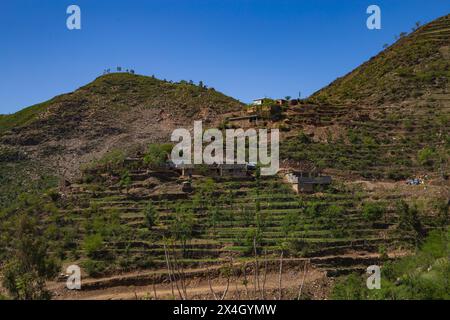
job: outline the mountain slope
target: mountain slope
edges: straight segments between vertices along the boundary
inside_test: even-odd
[[[449,88],[450,84],[450,14],[420,28],[408,36],[402,38],[389,48],[343,77],[338,79],[312,96],[299,108],[291,109],[287,117],[291,130],[282,144],[282,156],[298,161],[308,160],[323,168],[338,170],[332,172],[350,177],[355,175],[363,178],[403,180],[409,177],[430,176],[440,176],[445,178],[450,172],[450,98]]]
[[[409,98],[415,98],[428,94],[432,91],[448,91],[450,72],[450,15],[447,15],[421,27],[407,36],[401,37],[399,41],[351,72],[345,76],[336,80],[326,87],[313,94],[310,99],[315,102],[332,104],[363,103],[379,104],[388,101],[402,101]]]
[[[99,77],[93,82],[71,93],[58,96],[46,102],[22,110],[14,114],[0,118],[0,137],[2,144],[21,148],[39,159],[53,158],[58,155],[72,160],[71,167],[97,154],[101,154],[113,148],[121,148],[135,144],[159,141],[169,141],[172,129],[179,127],[192,127],[193,120],[202,119],[206,125],[217,125],[223,120],[223,114],[242,109],[241,103],[216,91],[184,82],[175,84],[149,77],[120,73]]]
[[[46,102],[29,107],[11,115],[1,115],[0,123],[0,208],[7,206],[15,201],[20,193],[38,193],[47,188],[56,185],[62,178],[71,180],[78,175],[81,166],[101,157],[108,152],[114,149],[140,151],[150,142],[169,142],[172,130],[179,127],[192,128],[194,120],[203,119],[205,126],[215,127],[221,123],[227,113],[242,109],[241,103],[216,91],[184,82],[174,83],[163,81],[150,77],[121,73],[116,73],[99,77],[91,83],[71,93],[58,96]]]

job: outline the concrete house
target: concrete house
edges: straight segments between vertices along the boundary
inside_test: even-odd
[[[218,165],[219,175],[222,176],[243,177],[247,176],[247,165],[245,164],[220,164]]]
[[[258,106],[262,105],[266,102],[270,100],[271,99],[265,98],[257,98],[259,99],[254,99],[252,103],[253,105]]]
[[[330,185],[332,181],[331,176],[323,176],[314,172],[294,171],[296,172],[289,173],[284,177],[288,182],[292,184],[292,188],[298,193],[305,192],[314,192],[317,186],[326,185]]]

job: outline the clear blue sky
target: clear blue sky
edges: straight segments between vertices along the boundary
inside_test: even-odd
[[[393,43],[394,35],[404,31],[409,31],[416,21],[427,22],[450,12],[450,0],[303,0],[292,1],[284,0],[102,0],[1,0],[0,12],[0,113],[11,113],[59,94],[72,91],[91,81],[109,67],[121,66],[135,69],[137,73],[177,81],[183,79],[203,82],[229,95],[246,102],[256,97],[268,96],[272,97],[297,96],[300,90],[303,97],[319,89],[336,78],[345,74],[380,51],[384,43]],[[82,12],[82,30],[69,31],[66,27],[66,8],[71,4],[80,5]],[[366,8],[371,4],[380,5],[382,12],[382,31],[366,29]]]

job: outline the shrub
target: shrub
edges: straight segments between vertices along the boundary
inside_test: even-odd
[[[88,259],[83,262],[82,265],[89,276],[96,277],[100,276],[104,274],[107,268],[105,262],[101,261],[97,261]]]
[[[131,185],[132,181],[128,170],[126,170],[122,173],[121,178],[119,184],[119,185],[127,190],[127,193]]]
[[[55,260],[48,254],[46,240],[40,235],[42,234],[36,219],[30,217],[25,213],[19,216],[13,225],[14,230],[17,240],[10,244],[13,250],[11,259],[5,262],[3,270],[3,276],[2,283],[12,298],[21,300],[50,299],[50,294],[45,286],[45,280],[52,278],[57,274],[59,267]]]
[[[346,277],[342,278],[337,282],[333,288],[331,295],[332,299],[337,300],[362,300],[367,298],[368,290],[365,283],[363,279],[360,275],[354,273]]]
[[[90,235],[85,238],[83,243],[83,247],[86,252],[87,256],[91,257],[92,258],[98,257],[103,249],[103,237],[99,234],[92,234],[94,235]]]
[[[148,229],[150,229],[156,224],[158,216],[157,215],[157,211],[155,207],[151,201],[150,200],[144,209],[144,213],[145,225],[146,225]]]
[[[312,141],[310,137],[303,132],[299,134],[298,139],[300,143],[304,144],[308,144],[312,143]]]
[[[165,164],[166,160],[172,149],[172,145],[170,144],[150,144],[148,148],[147,152],[144,157],[144,163],[151,166],[161,166]]]
[[[429,166],[433,165],[434,161],[436,157],[436,153],[435,150],[429,147],[425,147],[425,148],[419,151],[417,157],[419,163],[424,166]]]
[[[374,222],[382,218],[385,212],[385,209],[383,205],[373,202],[368,202],[363,205],[362,214],[363,216],[367,221]]]

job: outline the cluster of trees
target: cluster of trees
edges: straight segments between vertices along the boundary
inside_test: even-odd
[[[408,33],[406,32],[402,32],[398,35],[396,35],[394,36],[395,40],[398,40],[405,37]],[[421,25],[421,22],[419,21],[418,20],[412,28],[412,32],[418,30]],[[389,43],[388,45],[387,43],[383,45],[383,49],[385,49],[389,47]]]
[[[136,74],[135,73],[134,69],[125,69],[120,66],[117,66],[115,69],[116,72],[123,72],[132,74]],[[106,68],[103,72],[104,75],[107,74],[111,73],[111,69],[109,67],[107,70]]]

